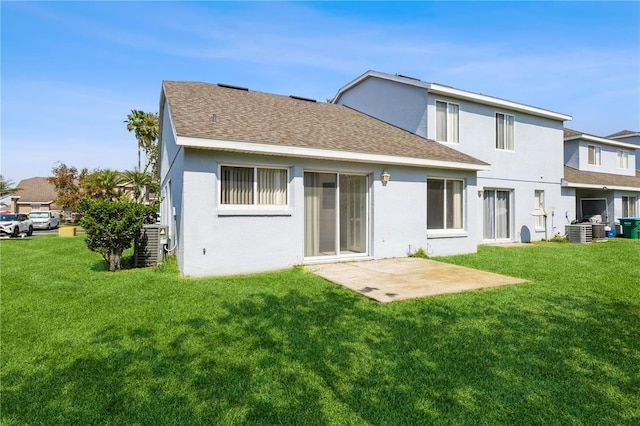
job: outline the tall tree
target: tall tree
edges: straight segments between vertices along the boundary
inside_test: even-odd
[[[0,176],[0,197],[4,197],[6,195],[12,194],[18,191],[20,188],[15,187],[15,185],[13,181],[9,179],[5,179],[1,173]]]
[[[125,121],[128,132],[133,130],[138,143],[138,170],[148,171],[150,166],[152,174],[157,174],[158,152],[157,140],[159,131],[158,114],[156,113],[145,112],[140,110],[132,110]],[[145,153],[146,160],[144,170],[141,166],[141,153],[142,149]]]
[[[76,167],[70,167],[63,163],[58,163],[60,164],[52,168],[52,172],[53,176],[47,178],[48,182],[53,183],[59,198],[55,199],[55,203],[73,211],[77,211],[78,203],[83,195],[81,191],[81,187],[82,183],[89,173],[85,167],[79,172]]]

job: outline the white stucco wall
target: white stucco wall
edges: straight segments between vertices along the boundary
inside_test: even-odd
[[[580,165],[580,170],[602,173],[616,174],[624,176],[635,176],[636,151],[626,149],[608,145],[589,142],[581,140],[579,149]],[[600,147],[601,151],[601,165],[590,165],[588,162],[588,146],[590,145]],[[628,154],[628,169],[624,169],[618,168],[618,163],[617,154],[619,150],[626,151]]]
[[[563,213],[572,209],[573,202],[561,196],[561,184],[564,162],[563,121],[484,104],[474,101],[437,94],[427,93],[425,89],[382,79],[370,78],[342,93],[339,103],[343,104],[430,139],[436,140],[436,100],[459,104],[459,143],[444,143],[448,146],[491,164],[491,170],[479,172],[477,182],[478,188],[507,189],[512,191],[512,240],[519,241],[527,230],[532,229],[527,238],[533,241],[544,238],[544,232],[538,232],[533,228],[534,189],[545,190],[545,205]],[[514,115],[514,151],[508,151],[496,149],[496,113]],[[483,214],[482,197],[476,196],[477,205],[473,209],[474,217],[469,217],[469,225],[476,223],[472,233],[483,236]]]
[[[204,150],[184,149],[184,180],[181,200],[183,207],[176,220],[182,224],[179,248],[176,253],[182,273],[188,276],[208,276],[258,272],[281,269],[308,262],[342,259],[335,257],[304,259],[304,172],[309,171],[368,175],[369,235],[368,255],[355,257],[374,258],[405,257],[409,252],[422,248],[432,256],[476,252],[478,242],[476,232],[464,232],[432,239],[427,237],[426,222],[427,201],[426,182],[427,176],[464,178],[467,186],[465,193],[465,216],[477,217],[477,205],[466,200],[476,198],[475,173],[446,171],[317,160],[305,160],[283,157],[237,154]],[[220,165],[233,165],[285,167],[289,169],[289,208],[279,214],[220,209],[218,191],[218,171]],[[391,181],[384,187],[379,180],[383,168],[391,174]],[[169,173],[172,182],[177,181],[176,176]]]
[[[368,78],[348,91],[343,93],[338,103],[349,107],[426,138],[427,132],[426,112],[427,94],[426,90],[404,84],[376,78]]]

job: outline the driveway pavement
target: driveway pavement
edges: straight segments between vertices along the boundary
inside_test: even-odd
[[[394,258],[377,260],[307,265],[306,269],[321,277],[360,293],[365,296],[380,302],[386,302],[487,288],[524,283],[526,280],[444,263],[428,259],[414,258]]]

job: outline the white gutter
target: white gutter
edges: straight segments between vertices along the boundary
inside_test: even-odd
[[[608,190],[630,191],[635,192],[640,192],[640,187],[634,187],[611,185],[595,184],[575,183],[567,181],[563,178],[561,181],[561,186],[564,187],[576,188],[585,189]]]
[[[450,169],[480,171],[490,170],[490,165],[473,164],[450,161],[388,155],[334,150],[302,147],[237,141],[196,138],[177,136],[176,144],[190,148],[194,148],[271,155],[278,155],[290,157],[308,158],[382,164],[440,168],[441,169]]]
[[[577,135],[569,136],[564,138],[564,141],[584,140],[584,141],[597,143],[604,144],[617,147],[625,148],[633,150],[640,149],[640,145],[633,144],[624,142],[614,141],[610,139],[594,136],[586,134],[579,134]]]

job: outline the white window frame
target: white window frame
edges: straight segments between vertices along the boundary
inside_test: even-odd
[[[544,209],[545,203],[545,190],[534,190],[534,210],[540,209]],[[536,222],[534,223],[536,230],[544,230],[544,216],[534,216]]]
[[[465,179],[459,178],[454,178],[435,176],[427,177],[427,190],[430,181],[443,181],[444,185],[443,205],[434,207],[442,211],[443,221],[443,228],[429,228],[429,210],[435,208],[429,204],[429,196],[427,192],[427,229],[428,233],[461,233],[465,232],[466,228],[465,212],[466,206],[466,184]],[[448,220],[447,199],[447,183],[451,181],[461,182],[460,216],[461,226],[448,228],[447,225]]]
[[[624,150],[617,150],[617,160],[618,168],[624,170],[628,170],[629,168],[629,155],[628,151]]]
[[[502,112],[496,112],[495,115],[495,146],[496,150],[515,152],[515,117],[514,115]],[[501,144],[499,126],[501,120],[502,122],[502,142]]]
[[[596,145],[592,145],[590,144],[588,145],[587,146],[587,161],[588,165],[595,166],[601,166],[601,147]],[[593,155],[592,157],[592,153],[593,151]]]
[[[459,144],[460,137],[459,133],[460,125],[460,106],[459,104],[441,100],[436,100],[436,141]],[[445,132],[444,138],[438,137],[441,130],[439,123],[440,121],[438,115],[439,113],[438,104],[444,104],[446,108],[444,109],[445,116],[444,121],[445,125],[444,134]],[[457,109],[455,113],[451,111],[455,108]]]
[[[283,215],[290,216],[292,212],[290,205],[291,196],[290,173],[290,168],[285,166],[236,164],[227,163],[218,165],[218,215]],[[252,196],[253,204],[225,204],[222,199],[223,193],[223,187],[222,172],[225,167],[253,169]],[[282,204],[258,204],[258,169],[275,170],[281,170],[286,172],[286,202]]]

